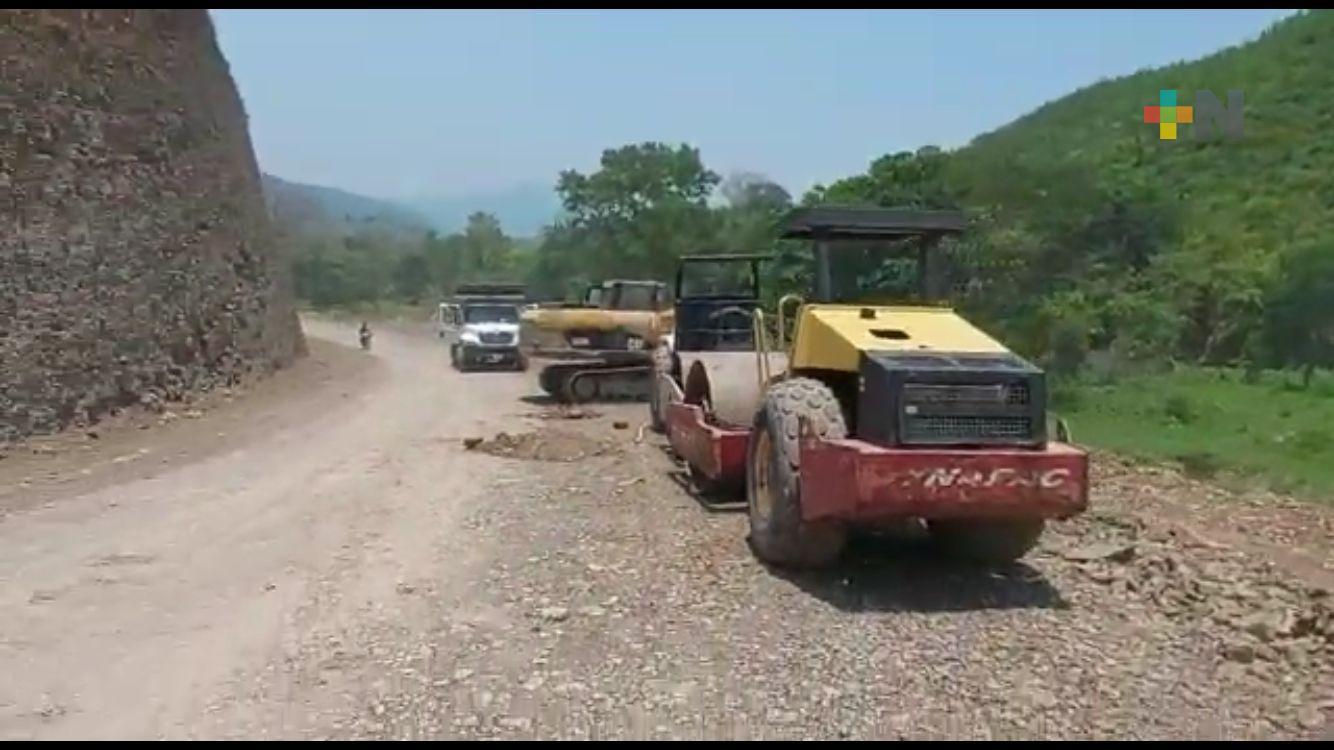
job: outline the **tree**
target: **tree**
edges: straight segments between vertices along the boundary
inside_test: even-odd
[[[732,209],[747,210],[780,211],[785,210],[792,205],[791,196],[785,188],[762,175],[749,172],[742,172],[731,175],[721,184],[720,192]]]
[[[466,228],[463,234],[463,254],[462,273],[468,280],[489,280],[506,270],[511,241],[504,233],[497,217],[492,214],[484,212],[475,212],[468,217]]]
[[[653,141],[605,150],[601,157],[599,170],[588,176],[569,169],[560,174],[556,189],[574,225],[585,225],[612,220],[633,221],[643,212],[673,204],[693,204],[701,207],[719,180],[718,175],[704,167],[698,150],[683,144],[675,147]]]
[[[950,163],[951,156],[934,147],[926,146],[914,153],[905,151],[880,157],[873,162],[866,173],[838,181],[826,188],[818,187],[806,196],[805,203],[841,203],[909,208],[951,209],[960,207],[960,200],[947,183],[946,170]]]
[[[1283,259],[1279,279],[1271,291],[1266,307],[1266,328],[1272,353],[1280,363],[1303,368],[1303,384],[1309,388],[1316,366],[1334,366],[1334,241],[1326,240],[1305,245]]]
[[[431,282],[427,260],[424,254],[419,252],[406,255],[400,258],[394,272],[393,282],[396,293],[401,297],[411,302],[417,302],[421,300]]]
[[[697,149],[684,145],[674,147],[659,143],[639,143],[604,151],[597,171],[587,175],[570,169],[561,173],[556,188],[568,215],[559,223],[549,228],[532,264],[535,281],[552,290],[570,280],[596,281],[616,275],[668,279],[680,255],[716,245],[719,221],[706,202],[719,177],[704,166]]]
[[[422,253],[425,258],[431,285],[439,294],[445,294],[458,284],[463,275],[463,267],[465,251],[463,234],[455,233],[442,237],[431,231],[422,242]]]
[[[389,273],[392,266],[386,260],[381,247],[369,243],[363,238],[349,237],[339,241],[322,238],[311,238],[304,243],[294,258],[294,277],[298,296],[320,307],[375,300],[383,297],[389,289]]]

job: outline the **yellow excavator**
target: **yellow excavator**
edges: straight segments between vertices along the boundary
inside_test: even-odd
[[[652,352],[672,329],[673,315],[665,284],[657,281],[613,279],[589,287],[580,303],[545,305],[524,311],[520,320],[520,345],[527,358],[551,360],[541,371],[538,381],[545,392],[563,402],[580,403],[606,398],[647,396],[652,372]]]

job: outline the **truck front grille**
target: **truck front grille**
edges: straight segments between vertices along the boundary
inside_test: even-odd
[[[512,338],[511,334],[504,332],[482,332],[479,337],[481,342],[485,344],[498,345],[506,345],[512,343]]]

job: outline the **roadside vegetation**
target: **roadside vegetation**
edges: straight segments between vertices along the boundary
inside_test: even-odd
[[[1264,487],[1334,505],[1334,372],[1317,372],[1307,387],[1297,373],[1281,371],[1250,373],[1237,369],[1192,367],[1171,371],[1127,375],[1112,378],[1087,375],[1055,382],[1051,407],[1068,421],[1076,441],[1131,457],[1180,466],[1191,477],[1214,480],[1231,488]]]

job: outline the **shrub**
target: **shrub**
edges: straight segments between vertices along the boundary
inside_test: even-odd
[[[1051,351],[1049,359],[1052,371],[1061,374],[1075,374],[1083,364],[1088,354],[1088,332],[1086,327],[1079,322],[1066,320],[1059,323],[1052,333]]]
[[[1166,416],[1170,419],[1181,424],[1188,424],[1194,421],[1198,416],[1195,406],[1189,398],[1182,394],[1174,394],[1166,399],[1163,409]]]
[[[1083,405],[1084,395],[1081,389],[1074,383],[1064,380],[1052,382],[1050,397],[1050,403],[1053,409],[1064,411],[1076,411]]]

